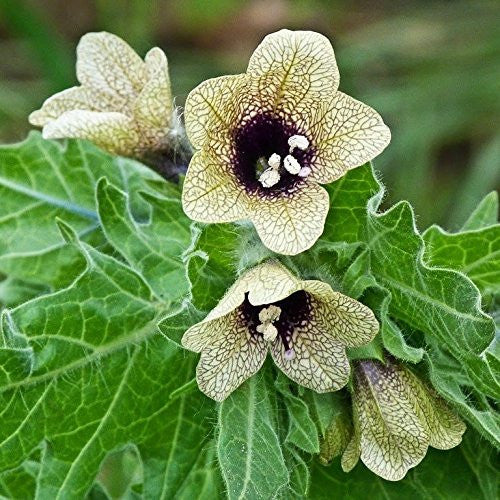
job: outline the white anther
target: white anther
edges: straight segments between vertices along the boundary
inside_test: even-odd
[[[301,177],[307,177],[311,172],[311,168],[306,166],[301,168],[297,175]]]
[[[278,330],[277,329],[274,325],[269,323],[270,324],[265,324],[258,325],[256,329],[257,331],[258,332],[263,334],[263,337],[265,341],[271,342],[275,340],[278,334]]]
[[[290,173],[294,175],[296,175],[300,172],[301,168],[301,166],[299,162],[292,156],[291,155],[287,155],[284,160],[284,166],[286,170]]]
[[[269,157],[268,162],[269,167],[273,168],[274,169],[278,169],[280,165],[281,159],[280,155],[276,154],[278,153],[274,153]]]
[[[259,313],[259,321],[262,323],[256,327],[257,332],[262,333],[265,341],[271,342],[275,340],[278,334],[278,330],[272,323],[277,320],[278,320],[281,313],[281,309],[279,307],[272,305],[268,307],[262,309]]]
[[[293,349],[287,349],[284,354],[284,358],[287,360],[291,360],[295,357],[295,353],[294,353]]]
[[[297,148],[301,150],[305,150],[309,146],[309,142],[307,138],[305,136],[299,135],[292,135],[288,140],[288,144],[290,147],[290,153],[292,153],[295,148]]]
[[[280,180],[280,176],[279,172],[275,169],[271,167],[262,172],[262,173],[259,178],[259,182],[266,188],[271,187],[278,183]]]
[[[259,313],[259,321],[262,323],[268,323],[276,321],[280,316],[281,312],[281,308],[277,306],[273,305],[263,308]]]

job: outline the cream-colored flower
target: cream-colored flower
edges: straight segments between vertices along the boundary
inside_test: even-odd
[[[373,472],[385,479],[395,481],[402,479],[410,468],[415,467],[425,456],[429,446],[443,450],[453,448],[459,444],[466,427],[464,423],[448,408],[444,401],[427,388],[410,370],[388,358],[386,365],[376,361],[359,361],[354,370],[353,408],[354,434],[342,457],[342,467],[347,473],[355,466],[359,458]]]
[[[332,46],[325,36],[312,32],[282,30],[266,37],[252,55],[246,73],[206,80],[189,94],[185,109],[186,131],[193,146],[197,151],[191,161],[184,184],[183,201],[184,210],[192,219],[203,222],[229,222],[241,219],[251,219],[264,244],[273,251],[285,254],[296,254],[312,246],[322,232],[329,205],[328,193],[318,184],[329,183],[343,176],[348,170],[361,165],[378,155],[390,142],[390,131],[373,109],[338,90],[339,74]]]
[[[347,383],[350,369],[344,348],[357,346],[368,343],[378,332],[378,323],[370,309],[353,299],[332,290],[329,285],[320,281],[298,279],[277,261],[268,261],[244,273],[203,321],[190,328],[182,337],[182,345],[188,349],[202,354],[197,367],[197,379],[200,389],[211,398],[221,402],[243,382],[260,369],[269,350],[278,367],[292,380],[319,393],[338,390]]]
[[[125,156],[142,157],[153,152],[161,152],[169,149],[175,140],[179,125],[173,105],[167,59],[163,51],[157,47],[150,50],[143,61],[133,49],[120,38],[110,33],[87,33],[82,37],[77,48],[77,77],[81,85],[64,90],[47,99],[40,110],[34,111],[29,118],[30,123],[43,128],[43,137],[49,139],[70,137],[88,139],[106,151]]]

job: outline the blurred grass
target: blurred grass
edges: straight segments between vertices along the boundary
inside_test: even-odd
[[[56,90],[75,84],[74,49],[80,36],[87,31],[103,29],[117,33],[141,53],[156,44],[165,49],[169,57],[174,92],[180,105],[192,87],[206,78],[243,71],[252,51],[265,34],[280,28],[311,29],[325,33],[334,43],[341,73],[341,89],[375,107],[391,127],[393,138],[391,145],[375,162],[389,188],[389,201],[407,198],[415,205],[421,228],[438,221],[450,229],[457,229],[476,203],[487,193],[500,185],[499,151],[500,145],[499,113],[500,47],[499,3],[484,0],[444,2],[417,1],[396,3],[384,0],[374,2],[311,0],[253,0],[245,2],[234,0],[117,0],[110,2],[106,0],[0,0],[0,142],[20,140],[28,131],[27,115]]]

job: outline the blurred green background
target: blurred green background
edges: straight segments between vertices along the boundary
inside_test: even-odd
[[[450,229],[457,229],[480,198],[500,184],[500,129],[498,125],[500,77],[500,3],[496,1],[406,1],[248,0],[0,0],[0,143],[22,140],[29,129],[27,115],[54,92],[75,84],[75,47],[80,36],[89,31],[106,30],[118,34],[143,55],[151,46],[160,45],[169,57],[173,85],[178,104],[182,104],[190,89],[206,78],[244,71],[250,54],[265,34],[283,27],[315,30],[326,34],[334,43],[341,75],[341,89],[376,108],[392,129],[392,145],[374,162],[388,188],[387,202],[409,199],[415,206],[421,229],[436,221]]]

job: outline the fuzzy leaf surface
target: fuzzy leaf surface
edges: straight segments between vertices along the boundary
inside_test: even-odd
[[[144,209],[144,203],[136,193],[141,189],[145,189],[150,181],[160,189],[165,183],[149,169],[134,161],[108,155],[85,141],[70,140],[63,144],[42,139],[38,132],[32,132],[24,141],[16,144],[0,146],[0,248],[0,271],[9,276],[58,288],[69,284],[85,267],[84,261],[79,253],[62,239],[55,223],[56,216],[63,219],[74,227],[82,239],[96,246],[105,244],[99,224],[95,203],[95,187],[98,179],[103,176],[122,190],[131,194],[133,210],[139,215]]]
[[[476,285],[483,295],[500,295],[500,224],[494,224],[481,229],[449,233],[437,226],[431,226],[423,235],[426,245],[425,260],[430,266],[443,267],[457,270],[467,275]]]
[[[286,486],[289,480],[289,474],[280,444],[276,410],[273,406],[268,392],[273,386],[262,372],[248,380],[219,405],[219,422],[217,452],[227,490],[229,500],[240,498],[270,498]]]
[[[25,459],[37,449],[41,450],[40,468],[36,482],[37,498],[81,498],[90,490],[102,461],[107,453],[133,443],[137,446],[143,464],[144,476],[143,491],[145,498],[171,498],[175,492],[184,490],[191,480],[205,481],[200,475],[200,461],[211,434],[210,419],[214,418],[214,404],[197,391],[184,392],[170,399],[170,394],[191,378],[194,358],[177,348],[160,335],[157,326],[159,319],[173,313],[163,302],[157,300],[144,278],[126,265],[78,241],[69,227],[63,226],[63,231],[85,257],[87,268],[69,287],[33,300],[4,313],[2,325],[3,344],[0,353],[3,368],[0,389],[3,425],[0,431],[0,468],[4,471],[20,467]]]

